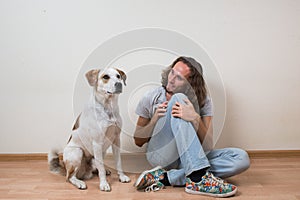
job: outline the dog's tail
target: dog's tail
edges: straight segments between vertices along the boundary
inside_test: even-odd
[[[64,164],[62,160],[60,160],[59,151],[56,149],[51,150],[48,154],[48,158],[49,170],[54,173],[56,174],[60,174],[65,176],[66,174],[66,169]]]

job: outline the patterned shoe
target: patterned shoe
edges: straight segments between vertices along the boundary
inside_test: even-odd
[[[186,178],[186,185],[185,190],[187,193],[204,195],[216,197],[226,197],[233,196],[237,191],[237,187],[231,184],[227,183],[221,179],[216,177],[212,174],[212,173],[208,172],[203,176],[201,181],[197,183],[193,182],[190,178]]]
[[[145,191],[146,192],[157,191],[165,187],[164,186],[160,181],[160,180],[164,178],[163,173],[167,171],[164,170],[159,166],[150,170],[144,171],[138,178],[134,185],[137,189],[138,190],[144,189]]]

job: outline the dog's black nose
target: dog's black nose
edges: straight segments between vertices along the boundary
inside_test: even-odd
[[[116,82],[115,85],[115,89],[116,93],[121,93],[122,91],[122,83],[118,82]]]

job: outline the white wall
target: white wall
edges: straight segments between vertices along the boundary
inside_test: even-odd
[[[235,146],[249,150],[266,149],[300,149],[299,121],[300,117],[300,25],[300,1],[288,0],[266,0],[238,1],[234,0],[214,1],[150,1],[67,1],[1,0],[0,5],[0,84],[1,91],[0,106],[0,153],[25,153],[46,152],[53,146],[64,145],[69,135],[77,111],[73,109],[73,97],[76,83],[84,62],[95,49],[114,36],[132,30],[147,27],[155,27],[175,31],[190,38],[200,45],[207,53],[222,77],[226,91],[226,118],[223,130],[216,147]],[[139,59],[155,59],[161,61],[158,66],[171,64],[173,57],[168,54],[156,55],[149,53],[149,57],[142,55]],[[131,139],[127,137],[122,144],[131,150],[140,151],[133,144]],[[158,68],[148,75],[150,79],[159,80]],[[128,82],[132,77],[128,77]]]

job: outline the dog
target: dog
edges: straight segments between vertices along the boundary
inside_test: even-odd
[[[111,191],[111,188],[106,178],[106,171],[104,165],[104,159],[107,149],[112,146],[113,153],[116,164],[116,168],[119,176],[119,181],[125,183],[130,182],[130,178],[123,173],[120,152],[120,135],[122,124],[122,120],[119,113],[118,101],[118,97],[122,90],[123,84],[126,85],[126,75],[122,70],[114,68],[108,68],[104,70],[94,69],[87,72],[86,77],[89,84],[94,89],[90,99],[77,119],[72,131],[71,137],[63,151],[63,162],[59,158],[58,150],[52,150],[48,155],[48,160],[50,171],[57,173],[66,175],[66,180],[68,181],[79,189],[86,189],[88,185],[82,180],[88,179],[93,177],[93,172],[97,171],[100,179],[100,191]]]

